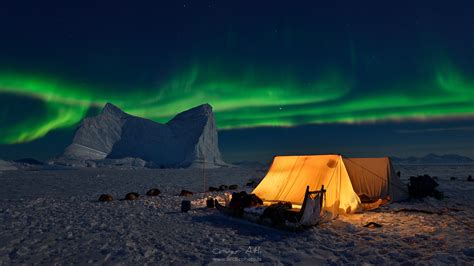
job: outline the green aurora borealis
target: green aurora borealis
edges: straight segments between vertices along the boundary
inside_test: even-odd
[[[229,129],[268,126],[294,126],[306,124],[333,123],[361,123],[388,120],[425,119],[474,116],[474,81],[450,64],[444,64],[425,78],[403,82],[382,88],[373,88],[365,93],[356,93],[353,88],[354,80],[336,71],[329,71],[320,75],[311,82],[304,82],[291,75],[269,74],[262,71],[250,71],[232,74],[220,72],[218,66],[214,68],[195,66],[155,88],[120,90],[111,90],[75,84],[74,82],[31,75],[0,73],[0,93],[8,93],[40,100],[44,106],[43,111],[2,128],[0,135],[0,143],[7,144],[28,142],[42,137],[52,130],[75,126],[85,117],[90,108],[100,108],[107,102],[112,102],[128,113],[161,122],[167,122],[176,113],[206,102],[213,105],[219,129]]]
[[[30,157],[46,160],[61,153],[70,142],[76,128],[83,118],[96,115],[107,102],[113,103],[128,113],[163,123],[182,111],[207,102],[213,106],[219,132],[219,146],[225,160],[237,162],[241,160],[269,161],[275,154],[343,153],[352,156],[420,156],[430,153],[455,153],[474,157],[474,25],[472,1],[411,1],[407,2],[359,1],[244,1],[185,0],[124,2],[92,1],[3,1],[0,8],[0,160]]]

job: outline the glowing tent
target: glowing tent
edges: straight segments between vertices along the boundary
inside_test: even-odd
[[[400,180],[396,174],[391,164],[390,158],[386,157],[380,158],[344,158],[343,160],[349,175],[354,190],[359,196],[363,195],[370,200],[385,199],[392,201],[400,201],[408,198],[408,195],[406,187]]]
[[[353,212],[361,208],[361,203],[359,198],[353,189],[349,176],[341,155],[311,155],[309,156],[276,156],[267,174],[253,192],[265,202],[272,202],[285,201],[297,205],[302,205],[307,187],[311,190],[320,190],[323,184],[326,190],[326,194],[323,203],[323,209],[329,211],[334,215]]]
[[[323,203],[323,209],[330,212],[334,215],[353,212],[362,209],[361,196],[370,200],[384,199],[388,201],[395,201],[407,198],[407,194],[403,185],[391,166],[389,158],[344,158],[340,155],[310,155],[306,156],[276,156],[267,174],[253,192],[266,203],[282,201],[290,202],[297,206],[301,206],[303,202],[307,185],[311,191],[320,190],[323,185],[326,190],[326,194]]]

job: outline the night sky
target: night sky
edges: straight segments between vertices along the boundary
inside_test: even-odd
[[[350,156],[419,156],[428,153],[454,153],[474,157],[474,3],[470,1],[328,1],[321,4],[316,1],[132,1],[122,4],[117,1],[3,1],[0,6],[0,159],[27,157],[46,159],[59,154],[71,140],[75,128],[84,117],[95,115],[106,102],[112,102],[128,113],[164,123],[176,113],[203,103],[210,103],[214,108],[224,161],[268,161],[276,154],[340,153]]]

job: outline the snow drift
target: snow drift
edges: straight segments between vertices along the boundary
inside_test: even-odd
[[[172,167],[198,167],[204,165],[208,167],[218,167],[226,164],[222,161],[218,145],[218,135],[212,108],[209,104],[204,104],[180,113],[168,122],[163,124],[128,114],[108,102],[98,116],[84,119],[76,131],[72,143],[65,150],[63,154],[57,161],[78,161],[112,159],[119,159],[127,157],[140,158],[155,167],[167,168]]]

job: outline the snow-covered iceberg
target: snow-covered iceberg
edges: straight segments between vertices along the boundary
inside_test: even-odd
[[[138,158],[148,162],[155,167],[167,168],[172,167],[217,167],[227,165],[223,162],[218,146],[218,135],[212,108],[209,104],[204,104],[180,113],[168,122],[163,124],[127,114],[112,104],[107,103],[99,115],[91,118],[85,118],[76,130],[73,141],[56,161],[63,162],[110,159],[118,159],[127,157]]]
[[[5,161],[4,161],[0,159],[0,171],[15,170],[17,170],[17,166],[16,168],[11,162]]]

